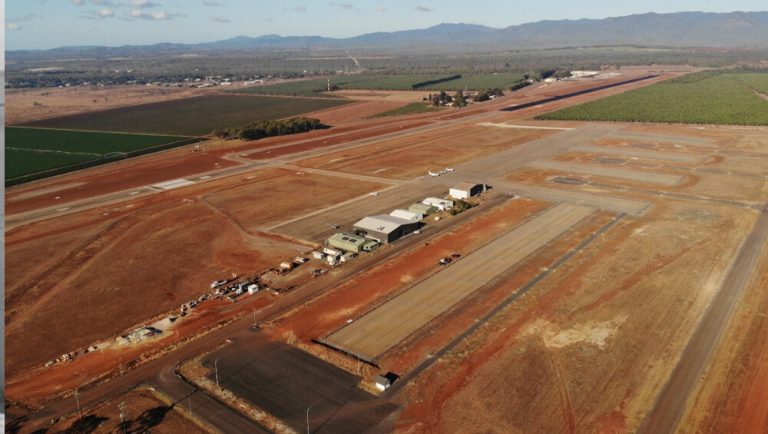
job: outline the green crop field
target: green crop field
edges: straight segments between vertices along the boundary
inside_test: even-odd
[[[707,71],[677,78],[650,86],[542,115],[537,119],[558,120],[613,121],[745,125],[768,125],[768,72],[725,72]]]
[[[392,116],[406,115],[423,113],[434,112],[440,109],[425,102],[417,102],[415,103],[411,103],[404,106],[377,114],[370,117],[374,118]]]
[[[210,134],[214,129],[243,125],[260,120],[267,120],[285,118],[341,105],[350,101],[339,99],[319,99],[240,95],[230,94],[226,95],[211,95],[107,110],[60,117],[33,122],[23,125],[37,127],[100,131],[150,133],[155,134],[193,136]]]
[[[198,140],[184,137],[74,131],[33,128],[5,127],[6,181],[46,171],[51,171],[50,175],[66,172],[69,165],[72,170],[121,158],[125,158],[126,154],[142,152],[155,147],[167,148],[191,143]]]

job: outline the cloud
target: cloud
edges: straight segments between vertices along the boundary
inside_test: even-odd
[[[350,10],[354,9],[354,5],[347,3],[331,2],[330,5],[344,9]]]
[[[103,8],[96,12],[95,13],[96,17],[99,18],[109,18],[114,16],[114,13],[112,9],[108,8]]]
[[[377,11],[382,13],[387,11],[386,7],[382,5],[378,5],[376,9]]]
[[[118,2],[111,0],[90,0],[91,3],[95,5],[104,6],[117,7],[121,6]]]
[[[130,5],[135,9],[141,9],[148,8],[157,7],[160,5],[147,0],[131,0]]]
[[[415,7],[416,10],[422,12],[431,12],[434,10],[430,8],[425,6],[420,5]]]
[[[230,21],[231,20],[225,17],[209,16],[209,20],[216,23],[229,23]]]
[[[18,23],[14,22],[7,22],[6,25],[6,29],[9,30],[13,31],[22,30],[23,28],[23,26]]]
[[[156,11],[146,12],[140,9],[136,9],[131,11],[128,15],[130,18],[151,20],[156,21],[165,21],[185,16],[186,15],[180,14],[176,14],[170,13],[163,11]]]
[[[26,15],[17,16],[9,19],[8,21],[17,23],[20,22],[25,22],[30,21],[36,18],[42,18],[42,16],[41,15],[33,14],[24,14]]]
[[[79,6],[83,6],[85,4],[85,0],[71,0],[71,2],[75,5]]]
[[[305,12],[307,8],[303,5],[302,5],[291,8],[287,8],[282,11],[302,12]]]
[[[210,7],[217,7],[224,6],[224,4],[220,2],[211,0],[202,0],[202,2],[203,6]]]

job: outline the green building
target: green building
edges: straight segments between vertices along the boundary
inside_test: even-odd
[[[420,203],[412,204],[408,209],[408,211],[425,216],[429,215],[437,211],[437,207]]]
[[[367,252],[374,250],[379,246],[378,242],[354,234],[344,233],[337,233],[327,239],[326,244],[329,246],[348,252],[352,252],[356,253]]]

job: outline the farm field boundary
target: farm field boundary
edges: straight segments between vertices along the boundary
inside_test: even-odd
[[[204,139],[194,137],[147,135],[46,129],[38,128],[28,128],[6,127],[6,186],[10,186],[133,157],[199,142]]]
[[[260,120],[273,120],[292,117],[303,114],[339,106],[352,101],[343,99],[296,98],[255,95],[229,94],[209,95],[112,109],[53,118],[22,124],[22,126],[95,131],[137,133],[149,133],[166,135],[199,136],[210,134],[213,130],[241,126]]]
[[[729,125],[768,125],[768,105],[762,93],[768,89],[768,72],[733,72],[705,71],[676,78],[647,87],[608,97],[538,116],[537,119],[550,120],[605,121],[676,123]]]

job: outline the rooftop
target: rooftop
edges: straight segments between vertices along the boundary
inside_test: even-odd
[[[476,183],[462,182],[452,187],[454,189],[465,191],[469,191],[477,185]]]
[[[354,224],[353,226],[366,230],[374,231],[387,234],[397,230],[400,226],[413,223],[408,220],[387,215],[378,215],[376,216],[372,216],[366,217]]]

